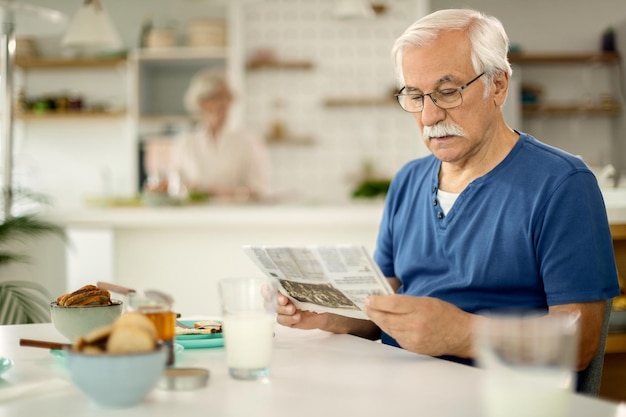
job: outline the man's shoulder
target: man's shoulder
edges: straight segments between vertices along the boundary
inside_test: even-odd
[[[587,167],[581,157],[570,153],[564,150],[541,141],[530,135],[525,133],[521,133],[520,138],[520,149],[531,157],[539,167],[551,168],[586,169]]]

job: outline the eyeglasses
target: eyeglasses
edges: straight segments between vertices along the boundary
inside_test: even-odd
[[[402,91],[404,91],[406,87],[402,88],[399,93],[395,95],[402,109],[411,113],[418,113],[423,111],[424,105],[424,99],[427,95],[431,99],[436,106],[442,109],[450,109],[460,106],[463,102],[462,91],[486,73],[484,72],[460,87],[437,90],[427,94],[403,94]]]

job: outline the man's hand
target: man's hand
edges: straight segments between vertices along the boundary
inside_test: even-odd
[[[324,313],[320,314],[312,312],[299,310],[289,299],[279,292],[277,295],[277,322],[282,325],[289,327],[303,329],[324,329],[328,321],[329,313]]]
[[[282,325],[289,327],[301,329],[318,329],[334,333],[343,334],[350,334],[361,337],[374,340],[380,338],[380,329],[371,321],[352,318],[330,313],[316,313],[297,309],[295,305],[286,297],[280,293],[277,294],[277,322]]]
[[[439,299],[428,297],[419,297],[400,295],[379,295],[368,297],[365,311],[372,321],[393,338],[405,349],[415,353],[433,356],[450,355],[469,358],[473,357],[472,340],[472,329],[474,316],[461,310],[455,306]]]

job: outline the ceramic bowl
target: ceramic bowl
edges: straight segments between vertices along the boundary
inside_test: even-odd
[[[56,301],[50,303],[50,310],[51,320],[57,331],[73,342],[77,337],[82,336],[97,328],[103,327],[112,324],[116,319],[120,317],[123,311],[123,302],[119,300],[111,300],[113,304],[107,305],[82,306],[66,307],[57,305]]]
[[[72,381],[79,390],[96,405],[102,408],[124,408],[131,407],[141,402],[157,384],[162,375],[165,368],[167,350],[159,348],[155,350],[145,353],[116,355],[112,354],[87,354],[67,350],[66,364]]]

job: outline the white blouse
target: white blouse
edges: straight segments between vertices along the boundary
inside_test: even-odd
[[[199,128],[177,139],[173,149],[172,162],[172,169],[178,174],[183,185],[189,190],[204,190],[214,187],[234,189],[245,187],[250,191],[260,196],[268,195],[269,190],[270,168],[269,152],[262,138],[248,131],[241,129],[224,128],[217,141],[211,139],[209,132],[203,128]]]

